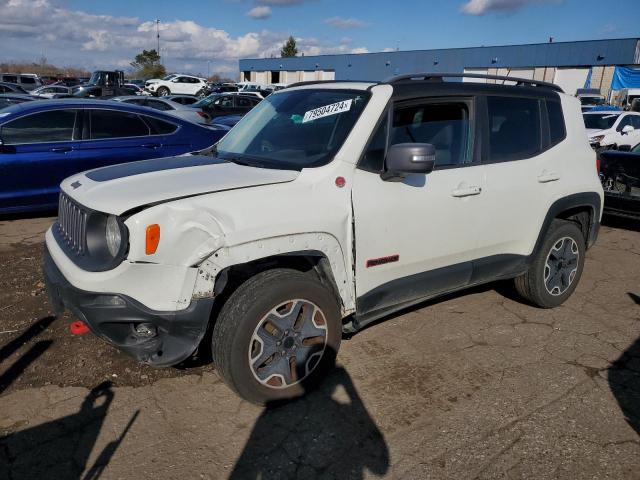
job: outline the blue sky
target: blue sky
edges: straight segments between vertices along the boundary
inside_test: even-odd
[[[124,68],[141,48],[155,48],[154,18],[161,19],[161,52],[170,70],[186,70],[195,73],[207,72],[207,61],[211,70],[229,74],[237,72],[237,58],[276,55],[282,42],[290,33],[298,40],[299,48],[307,54],[375,52],[387,49],[419,49],[544,42],[551,36],[560,41],[639,36],[640,0],[611,0],[605,9],[601,0],[411,0],[352,2],[336,0],[98,0],[0,0],[0,41],[3,46],[0,60],[35,60],[44,54],[51,63],[89,68],[119,66]]]

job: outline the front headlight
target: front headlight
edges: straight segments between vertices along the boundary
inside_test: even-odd
[[[106,240],[107,247],[112,257],[116,257],[120,251],[122,242],[121,229],[116,217],[110,214],[106,222],[105,232]]]
[[[598,144],[604,139],[605,135],[598,135],[590,138],[590,143],[598,143]]]

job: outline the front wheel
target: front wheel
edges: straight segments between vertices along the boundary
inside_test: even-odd
[[[213,330],[212,347],[214,364],[222,379],[243,398],[253,403],[262,404],[299,397],[315,385],[327,369],[333,366],[341,338],[341,319],[338,303],[333,294],[311,274],[287,269],[274,269],[256,275],[245,282],[231,295],[222,308]]]
[[[579,227],[573,222],[561,220],[554,220],[546,235],[542,246],[535,256],[529,269],[526,273],[515,279],[515,287],[519,294],[536,306],[543,308],[551,308],[561,305],[570,297],[577,285],[583,270],[586,250],[584,236]]]
[[[157,96],[162,97],[168,96],[170,94],[170,90],[166,87],[159,87],[157,90]]]

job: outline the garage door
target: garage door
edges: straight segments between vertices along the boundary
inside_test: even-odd
[[[321,80],[335,80],[335,71],[321,71]]]
[[[485,75],[488,74],[488,69],[484,68],[485,69],[477,68],[470,68],[466,69],[465,67],[464,72],[464,73],[479,74]],[[486,83],[486,79],[463,78],[463,82],[485,83]]]
[[[556,69],[556,70],[553,82],[561,87],[568,94],[575,95],[577,88],[584,88],[590,69],[586,68],[581,68],[579,69]]]
[[[302,74],[302,81],[315,81],[316,79],[316,72],[314,71],[303,71]]]

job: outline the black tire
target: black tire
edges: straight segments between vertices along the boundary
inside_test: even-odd
[[[334,365],[336,355],[340,345],[342,325],[339,307],[336,297],[311,274],[287,269],[274,269],[257,274],[238,287],[224,304],[214,326],[212,340],[213,363],[222,379],[245,400],[261,405],[295,398],[301,396],[316,384],[326,371]],[[299,352],[307,352],[299,355],[305,363],[299,365],[293,340],[287,340],[296,336],[295,342],[304,342],[299,322],[309,325],[309,318],[312,323],[309,328],[324,331],[321,337],[307,337],[315,343],[309,344],[298,343]],[[294,317],[298,319],[287,335],[269,321],[270,317],[287,322]],[[263,342],[257,337],[270,329],[268,334],[280,342],[276,348],[270,337]],[[273,374],[267,377],[268,373],[275,370],[279,364],[289,370],[285,375]],[[260,359],[270,353],[269,348],[283,350],[275,353],[262,364]],[[284,313],[284,317],[275,317],[273,312],[277,308]],[[298,375],[302,366],[306,372],[301,379]],[[324,345],[320,354],[319,340]],[[266,370],[265,378],[257,378]],[[301,313],[294,313],[299,304]],[[285,344],[289,346],[285,354]],[[311,312],[307,320],[306,313]],[[293,365],[290,357],[293,353]],[[287,384],[286,375],[290,377]]]
[[[158,88],[156,93],[158,97],[161,97],[166,96],[170,94],[170,92],[169,88],[163,86]]]
[[[553,308],[562,304],[571,296],[579,281],[583,270],[585,258],[585,240],[582,232],[578,226],[573,222],[561,220],[554,220],[545,236],[544,240],[528,271],[514,280],[516,289],[520,295],[534,305],[543,308]],[[554,252],[562,252],[558,247],[562,249],[570,248],[569,257],[574,255],[578,258],[557,260]]]

